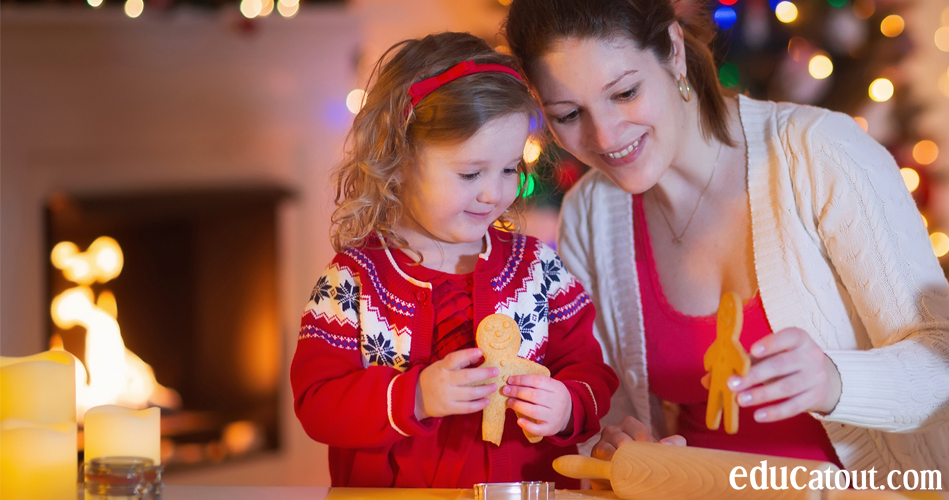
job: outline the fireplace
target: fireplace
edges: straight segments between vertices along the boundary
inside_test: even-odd
[[[279,397],[285,348],[280,327],[278,292],[278,246],[277,215],[280,204],[291,197],[289,192],[279,187],[238,187],[216,189],[95,195],[60,193],[49,198],[46,212],[47,256],[59,242],[70,241],[83,251],[100,236],[112,237],[121,247],[125,263],[120,275],[107,283],[90,285],[96,297],[108,290],[114,297],[116,316],[126,348],[152,367],[157,382],[180,393],[180,408],[162,408],[162,459],[169,470],[238,459],[279,449]],[[64,348],[85,361],[86,329],[79,327],[62,330],[49,318],[50,339],[61,339]],[[48,302],[76,284],[66,280],[61,271],[49,263],[47,279]]]

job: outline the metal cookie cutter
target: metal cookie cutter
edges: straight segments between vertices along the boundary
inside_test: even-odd
[[[501,483],[480,483],[474,484],[474,496],[475,500],[553,500],[555,497],[555,485],[553,482],[531,481],[525,481],[523,482]]]

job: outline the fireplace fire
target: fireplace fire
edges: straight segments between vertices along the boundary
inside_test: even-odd
[[[59,293],[52,301],[51,314],[55,325],[65,330],[78,326],[85,328],[85,364],[80,360],[76,366],[77,396],[77,417],[81,425],[86,410],[95,406],[112,404],[137,409],[153,405],[171,409],[178,409],[181,403],[179,393],[158,383],[151,367],[133,352],[125,348],[117,318],[118,308],[114,295],[110,290],[101,291],[97,300],[89,285],[95,282],[104,284],[121,274],[123,258],[120,246],[114,239],[104,236],[96,239],[85,252],[80,253],[74,243],[67,241],[60,242],[52,249],[51,260],[54,266],[62,271],[65,278],[79,285]],[[55,334],[51,341],[51,348],[62,348],[62,338]]]
[[[89,407],[110,403],[133,408],[162,407],[162,458],[167,470],[227,461],[278,449],[279,393],[283,350],[277,303],[277,207],[288,195],[280,189],[250,188],[242,189],[90,196],[58,195],[49,200],[47,215],[51,263],[48,285],[51,307],[50,344],[74,353],[85,365],[77,368],[77,408],[80,418]]]

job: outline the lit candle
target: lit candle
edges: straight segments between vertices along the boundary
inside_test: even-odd
[[[20,499],[55,500],[77,498],[77,427],[75,422],[43,425],[15,419],[8,419],[0,422],[0,484],[0,494],[1,498]]]
[[[0,357],[0,420],[16,419],[39,424],[56,424],[76,421],[76,385],[75,356],[65,351],[45,351],[35,355],[23,357]]]
[[[76,358],[64,351],[48,351],[36,355],[18,358],[0,356],[0,495],[4,498],[54,499],[75,498],[77,481],[76,378]]]
[[[128,456],[149,458],[156,464],[160,464],[160,409],[156,407],[139,410],[135,410],[113,405],[104,405],[91,408],[85,413],[84,428],[84,456],[87,461],[92,458],[114,456]]]

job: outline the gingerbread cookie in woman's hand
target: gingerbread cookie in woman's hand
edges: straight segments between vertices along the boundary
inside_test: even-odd
[[[533,374],[549,376],[550,372],[547,368],[535,362],[517,356],[522,341],[518,325],[511,317],[501,314],[494,314],[485,318],[478,327],[476,335],[476,343],[483,353],[486,362],[481,367],[498,367],[500,376],[483,381],[477,385],[496,383],[499,389],[488,396],[490,403],[483,411],[482,434],[483,440],[499,445],[503,434],[507,397],[501,392],[510,376]],[[525,435],[531,443],[539,442],[543,436],[535,436],[524,430]],[[519,418],[524,417],[518,413]]]
[[[734,434],[738,432],[739,411],[735,393],[728,388],[726,381],[732,375],[746,376],[750,368],[750,359],[739,340],[743,324],[743,304],[739,295],[733,292],[726,292],[722,296],[717,316],[717,337],[705,354],[704,359],[705,370],[710,373],[709,395],[706,419],[706,425],[711,430],[718,430],[724,412],[725,429],[728,434]]]

